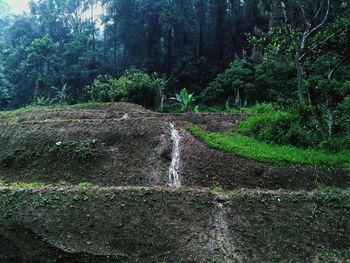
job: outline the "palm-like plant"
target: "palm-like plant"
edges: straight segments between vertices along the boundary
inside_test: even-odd
[[[71,94],[69,86],[66,84],[64,84],[61,89],[57,88],[54,87],[54,88],[56,91],[56,95],[55,99],[57,100],[58,104],[65,105],[66,105],[70,104],[71,100]]]
[[[56,99],[52,99],[43,97],[36,96],[38,97],[35,97],[35,102],[33,103],[37,106],[51,106],[55,105],[56,101]]]
[[[181,110],[182,112],[186,112],[189,111],[189,108],[192,102],[193,103],[195,101],[194,96],[194,94],[189,94],[186,88],[185,88],[181,90],[179,94],[175,94],[176,97],[170,99],[177,101],[181,106]]]

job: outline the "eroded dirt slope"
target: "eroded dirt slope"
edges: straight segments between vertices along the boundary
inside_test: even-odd
[[[234,132],[235,126],[245,116],[241,115],[208,113],[198,114],[161,114],[152,112],[135,105],[124,103],[86,106],[36,109],[19,114],[1,116],[0,133],[0,176],[6,183],[20,181],[29,182],[36,181],[50,183],[57,183],[64,181],[70,183],[89,182],[109,186],[146,186],[167,185],[173,145],[170,123],[174,124],[180,135],[180,178],[183,186],[196,187],[210,187],[219,185],[229,189],[250,188],[277,189],[313,189],[317,184],[321,184],[340,187],[350,180],[349,174],[341,169],[334,168],[330,169],[297,167],[277,167],[259,162],[242,158],[210,149],[193,137],[187,130],[188,124],[196,124],[207,130],[228,133]]]
[[[161,114],[152,112],[131,104],[120,104],[84,105],[61,108],[43,108],[0,114],[0,262],[54,262],[58,263],[123,262],[215,263],[250,262],[347,262],[350,258],[350,215],[349,174],[340,168],[279,167],[227,154],[208,148],[186,131],[189,124],[200,125],[205,130],[226,133],[234,133],[236,124],[246,116],[227,114]],[[180,188],[169,186],[169,167],[175,167],[181,184]],[[173,152],[178,142],[178,155]]]
[[[350,258],[349,202],[349,193],[344,191],[330,192],[237,191],[226,196],[217,196],[204,189],[166,189],[162,188],[112,187],[105,188],[49,187],[26,189],[11,188],[0,188],[0,256],[1,262],[9,263],[18,262],[87,262],[148,262],[152,263],[165,262],[209,262],[213,263],[236,262],[345,262]]]

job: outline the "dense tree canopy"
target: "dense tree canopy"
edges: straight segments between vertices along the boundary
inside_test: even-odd
[[[13,15],[5,2],[0,0],[0,108],[13,108],[35,103],[43,104],[58,103],[69,104],[90,101],[113,101],[124,100],[142,104],[148,107],[157,108],[185,87],[198,98],[196,102],[213,106],[240,107],[262,102],[271,102],[283,108],[300,107],[310,113],[310,121],[321,136],[326,137],[347,129],[343,125],[349,103],[350,45],[350,4],[344,0],[310,0],[306,1],[290,0],[136,0],[31,0],[29,14]]]
[[[78,1],[72,0],[40,0],[30,2],[31,14],[14,16],[8,16],[0,21],[3,25],[0,30],[1,42],[1,84],[2,96],[8,98],[9,107],[17,107],[31,103],[38,97],[52,98],[66,84],[71,95],[71,103],[89,100],[87,87],[99,75],[109,74],[115,77],[121,76],[128,69],[136,68],[151,74],[156,73],[169,79],[166,92],[173,93],[185,86],[199,94],[234,58],[250,55],[249,45],[245,36],[246,32],[262,31],[268,29],[268,18],[264,16],[256,1],[248,0],[243,3],[239,1],[186,0],[177,1],[165,0],[105,0],[101,1],[91,0]],[[2,17],[9,14],[8,6],[1,2]]]

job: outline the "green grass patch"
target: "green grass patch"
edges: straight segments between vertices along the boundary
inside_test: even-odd
[[[99,109],[103,108],[106,104],[100,103],[81,103],[83,104],[67,105],[60,105],[44,106],[33,105],[33,104],[17,109],[6,111],[0,111],[0,120],[7,121],[15,121],[17,117],[19,117],[24,114],[26,113],[35,112],[49,112],[56,109],[66,109],[64,108],[73,109]]]
[[[32,105],[28,105],[28,106],[20,108],[15,110],[5,111],[0,111],[0,121],[1,119],[6,120],[11,120],[25,113],[31,112],[45,107],[40,107]],[[45,108],[47,108],[46,106]]]
[[[9,187],[25,189],[28,188],[37,188],[44,187],[45,185],[44,183],[38,182],[32,182],[28,183],[22,182],[13,182],[7,185]]]
[[[337,154],[332,154],[324,151],[312,149],[303,149],[290,146],[284,146],[262,142],[242,135],[224,135],[216,133],[207,132],[196,126],[190,126],[189,130],[195,137],[199,139],[205,144],[210,147],[243,157],[278,165],[291,165],[316,166],[324,166],[328,167],[341,166],[346,168],[350,168],[350,152],[344,152]]]
[[[91,188],[96,186],[92,183],[88,182],[82,182],[77,185],[81,188]]]
[[[228,196],[233,192],[221,186],[216,186],[212,188],[211,191],[212,193],[216,195]]]

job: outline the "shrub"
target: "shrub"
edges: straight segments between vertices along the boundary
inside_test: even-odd
[[[236,59],[236,60],[232,62],[226,71],[218,75],[215,80],[211,82],[207,88],[202,92],[201,97],[204,103],[214,104],[223,103],[230,98],[234,98],[234,104],[237,108],[247,104],[249,97],[250,90],[252,89],[253,71],[249,67],[245,60]]]
[[[337,110],[338,116],[336,116],[338,120],[338,126],[340,126],[341,131],[343,131],[349,133],[350,133],[350,96],[347,96],[339,105]]]
[[[150,77],[147,73],[141,72],[137,72],[131,73],[127,73],[118,79],[115,79],[110,76],[99,76],[93,83],[89,88],[88,92],[90,96],[92,101],[97,102],[107,102],[116,101],[114,102],[122,101],[129,102],[141,105],[148,108],[154,108],[157,104],[159,93],[160,86],[162,85],[162,79]]]
[[[322,141],[316,132],[308,126],[308,123],[303,121],[299,114],[295,111],[286,112],[280,111],[271,112],[265,113],[251,117],[239,124],[238,131],[246,135],[265,142],[296,146],[299,147],[305,147],[316,146]]]
[[[297,87],[297,80],[296,71],[295,67],[294,62],[288,61],[285,62],[272,60],[270,61],[265,61],[262,63],[255,66],[255,75],[254,88],[252,96],[255,100],[260,101],[271,101],[276,103],[281,106],[286,107],[292,105],[297,99],[296,95]]]
[[[253,114],[259,114],[270,113],[275,112],[275,108],[273,104],[267,103],[259,103],[254,106],[249,108],[243,108],[242,111],[246,113]]]
[[[331,139],[324,141],[320,144],[320,148],[323,148],[328,150],[332,152],[340,152],[350,150],[350,133],[348,133],[343,135],[335,137]]]
[[[122,100],[134,103],[139,104],[145,107],[152,108],[156,107],[161,80],[159,79],[150,77],[148,74],[141,72],[137,72],[135,73],[127,73],[119,79],[115,81],[111,89],[109,94],[113,101],[117,101]]]
[[[113,83],[113,79],[111,76],[107,75],[103,76],[99,75],[93,82],[91,86],[88,89],[88,93],[90,97],[93,102],[111,102],[111,99],[109,95],[109,90],[110,90]]]

